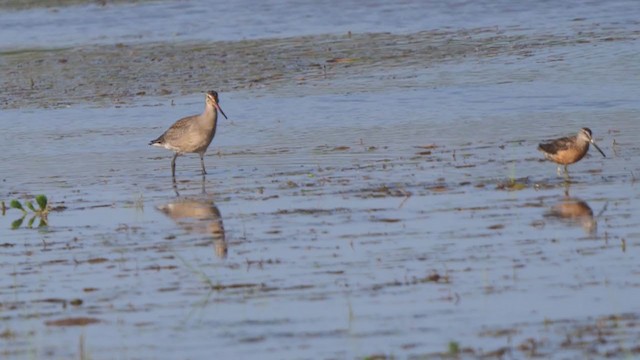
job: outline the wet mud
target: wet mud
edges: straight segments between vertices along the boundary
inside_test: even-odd
[[[465,30],[435,30],[409,34],[376,33],[308,36],[287,38],[205,43],[122,44],[54,49],[25,49],[0,52],[0,68],[3,74],[0,84],[5,90],[0,96],[1,108],[36,107],[64,107],[90,103],[97,106],[127,105],[146,97],[171,96],[199,93],[215,84],[219,91],[236,91],[261,88],[264,92],[276,91],[292,94],[337,93],[380,90],[373,84],[365,86],[361,81],[372,77],[373,81],[393,84],[414,79],[417,73],[443,63],[459,62],[471,57],[481,62],[503,58],[508,62],[530,57],[536,52],[561,47],[591,47],[600,43],[621,42],[636,42],[640,35],[640,31],[621,28],[604,27],[578,20],[572,34],[534,33],[525,28],[481,28]],[[445,86],[441,79],[431,86]],[[553,58],[549,62],[562,61],[562,58]],[[402,72],[394,74],[396,68]]]
[[[81,5],[96,5],[103,6],[126,3],[138,3],[145,0],[128,0],[129,1],[118,0],[99,0],[95,1],[89,0],[2,0],[0,3],[0,9],[9,10],[22,10],[38,8],[45,8],[54,9],[54,11],[59,11],[65,7]]]

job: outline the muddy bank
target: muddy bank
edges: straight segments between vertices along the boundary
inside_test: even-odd
[[[385,77],[391,82],[395,80],[394,69],[401,69],[401,76],[412,77],[414,72],[444,63],[475,59],[481,60],[503,57],[511,62],[530,57],[539,50],[560,47],[592,47],[602,43],[619,42],[636,42],[640,31],[613,27],[605,28],[576,19],[576,32],[571,34],[534,33],[526,29],[479,28],[468,30],[446,31],[437,30],[406,34],[377,33],[309,36],[274,39],[203,43],[160,43],[133,45],[122,44],[58,49],[40,49],[9,51],[0,54],[0,69],[3,74],[0,84],[5,90],[0,96],[0,107],[5,109],[27,107],[62,107],[86,103],[101,106],[131,103],[146,96],[161,96],[198,93],[213,86],[222,91],[258,88],[270,91],[277,89],[302,95],[312,92],[314,87],[322,87],[322,91],[333,93],[362,89],[361,81]],[[354,79],[351,85],[331,86],[331,79]]]

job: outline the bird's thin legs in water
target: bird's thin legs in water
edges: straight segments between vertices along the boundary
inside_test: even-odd
[[[200,153],[199,156],[200,154],[201,165],[202,171],[202,175],[204,175],[208,173],[206,172],[203,158],[204,157],[204,153]]]
[[[180,197],[179,191],[178,190],[177,183],[175,177],[173,179],[173,188],[176,195],[176,197]]]
[[[558,176],[562,176],[566,179],[570,178],[569,177],[569,173],[568,170],[567,165],[561,166],[563,165],[558,165],[557,170],[557,174]]]
[[[178,153],[174,153],[174,155],[171,162],[172,176],[175,184],[175,176],[176,158],[178,157]]]
[[[564,165],[562,168],[562,175],[564,179],[565,182],[570,182],[570,176],[569,174],[567,165]],[[560,167],[558,167],[558,170],[560,170]]]
[[[569,198],[570,196],[570,194],[569,194],[571,182],[570,181],[566,181],[563,183],[564,189],[564,193],[565,197]]]

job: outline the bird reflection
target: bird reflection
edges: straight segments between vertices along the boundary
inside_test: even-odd
[[[226,258],[227,254],[227,245],[223,223],[222,216],[218,208],[212,200],[202,199],[178,199],[174,202],[170,203],[158,207],[159,210],[171,218],[180,226],[190,232],[210,235],[213,241],[215,253],[219,258]]]
[[[597,222],[592,210],[586,202],[578,198],[566,197],[551,207],[544,215],[546,218],[554,218],[570,225],[578,225],[582,227],[587,234],[595,234],[597,230]]]

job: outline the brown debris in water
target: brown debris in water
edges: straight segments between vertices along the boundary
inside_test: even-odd
[[[372,218],[371,221],[376,222],[392,223],[396,223],[401,221],[401,219],[393,218]]]
[[[416,148],[425,149],[429,149],[429,150],[438,148],[439,147],[435,144],[431,144],[427,145],[423,145],[413,146]]]
[[[108,261],[108,259],[100,257],[101,258],[93,258],[86,261],[87,263],[92,264],[98,264],[103,263]]]
[[[266,285],[262,283],[237,283],[235,284],[231,284],[227,285],[217,284],[211,286],[212,290],[220,291],[224,290],[233,289],[259,289],[266,288]]]
[[[402,197],[409,198],[412,194],[404,189],[400,187],[396,186],[389,186],[384,184],[377,187],[367,188],[362,189],[359,191],[363,194],[359,195],[362,198],[373,198],[396,197]]]
[[[164,270],[174,270],[178,267],[174,265],[159,266],[161,265],[151,265],[144,268],[142,269],[145,270],[157,271]],[[207,245],[209,244],[207,241]]]
[[[551,320],[547,319],[541,323],[529,324],[521,324],[515,327],[494,329],[485,329],[478,334],[482,337],[508,338],[511,345],[494,350],[481,352],[483,357],[501,357],[508,353],[513,357],[517,358],[521,356],[529,358],[548,358],[550,353],[559,358],[622,358],[630,356],[634,358],[640,355],[640,347],[635,343],[640,329],[639,315],[632,313],[625,314],[617,314],[587,319],[583,321],[568,319]],[[539,338],[528,336],[526,330],[531,327],[535,329],[540,326],[544,326],[546,332],[556,336]],[[522,338],[518,339],[519,334]]]
[[[347,213],[351,210],[347,208],[336,208],[334,209],[282,209],[275,212],[276,215],[291,215],[295,214],[302,215],[331,215],[337,213]]]
[[[102,322],[102,321],[96,318],[82,317],[72,317],[56,320],[46,321],[44,325],[51,326],[64,326],[62,327],[71,326],[84,326],[97,323]]]
[[[448,188],[446,185],[442,184],[440,185],[435,185],[427,188],[427,190],[429,190],[435,192],[444,192],[448,190]]]
[[[395,287],[416,285],[420,284],[429,283],[437,283],[446,284],[450,283],[449,275],[446,274],[442,275],[436,271],[433,272],[423,277],[413,277],[412,279],[403,281],[398,281],[398,280],[381,284],[376,284],[370,289],[376,291],[389,287]]]

